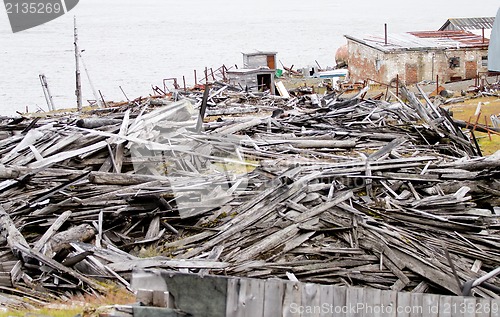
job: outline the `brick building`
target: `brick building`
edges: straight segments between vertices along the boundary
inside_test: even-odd
[[[475,78],[478,72],[487,71],[488,47],[489,40],[482,36],[466,31],[428,31],[424,32],[412,32],[379,36],[357,37],[346,35],[348,50],[348,70],[352,81],[362,81],[369,79],[383,83],[389,83],[399,76],[399,80],[407,84],[411,84],[426,80],[435,80],[438,74],[441,82],[448,82]]]

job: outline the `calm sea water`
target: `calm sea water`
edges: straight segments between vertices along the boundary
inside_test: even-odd
[[[494,16],[499,6],[498,0],[484,0],[473,2],[463,0],[377,1],[369,0],[345,1],[323,0],[257,0],[251,1],[229,0],[187,0],[181,1],[160,0],[81,0],[79,5],[65,16],[33,29],[12,35],[5,10],[0,7],[0,115],[14,115],[16,111],[47,109],[38,75],[45,73],[57,108],[75,107],[74,86],[73,15],[78,19],[81,49],[85,49],[83,56],[94,86],[104,94],[106,100],[124,100],[120,85],[130,98],[151,94],[151,85],[162,86],[162,78],[186,76],[188,84],[193,84],[193,68],[201,73],[205,66],[217,68],[222,65],[242,64],[241,52],[260,50],[277,51],[279,60],[286,65],[304,66],[315,65],[315,60],[323,67],[335,65],[334,56],[337,48],[346,43],[343,34],[357,35],[383,33],[383,25],[387,22],[389,32],[400,32],[438,29],[449,17],[467,17]],[[94,99],[84,70],[82,69],[84,100]]]

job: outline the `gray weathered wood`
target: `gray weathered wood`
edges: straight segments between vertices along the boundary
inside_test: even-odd
[[[300,311],[303,306],[301,301],[302,297],[302,288],[299,282],[287,282],[285,284],[283,304],[283,317],[301,317]]]
[[[279,280],[271,279],[267,281],[266,280],[264,293],[265,297],[264,304],[264,310],[263,317],[268,317],[281,316],[284,314],[283,309],[284,309],[283,302],[284,298],[285,284]]]
[[[42,249],[51,238],[67,220],[68,220],[72,213],[71,211],[65,211],[59,216],[47,230],[39,240],[34,244],[33,249],[33,250],[38,251],[40,252]]]
[[[29,248],[27,241],[18,229],[10,217],[0,204],[0,234],[7,242],[7,244],[17,258],[25,261],[28,259],[25,254],[20,249]]]
[[[310,283],[306,283],[302,285],[302,306],[306,308],[302,316],[306,317],[319,317],[321,313],[321,289],[319,285]]]

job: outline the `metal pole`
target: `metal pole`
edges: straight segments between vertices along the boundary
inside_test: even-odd
[[[385,23],[384,26],[385,44],[386,45],[388,44],[388,40],[387,27],[387,23]]]
[[[485,41],[485,29],[486,28],[482,27],[482,42],[484,45]]]
[[[82,99],[81,86],[80,63],[79,58],[80,60],[80,51],[78,45],[78,36],[76,20],[76,15],[74,18],[74,38],[75,58],[75,62],[76,66],[75,70],[76,80],[76,87],[75,94],[77,98],[77,110],[80,111],[82,110]]]
[[[399,94],[399,74],[397,74],[396,77],[396,98]]]
[[[197,73],[195,68],[194,72],[194,76],[195,86],[197,86]]]
[[[204,92],[202,100],[202,103],[200,107],[200,111],[197,123],[196,130],[197,132],[201,132],[204,118],[208,102],[209,93],[211,86],[210,84],[206,83],[205,82]]]
[[[102,94],[100,90],[97,92],[99,92],[102,102],[103,103],[105,107],[107,107],[106,103]]]
[[[439,95],[439,75],[436,75],[436,95]]]
[[[129,103],[130,101],[130,100],[120,85],[119,87],[120,89],[127,100]]]
[[[186,83],[185,76],[183,76],[183,83],[184,91],[186,92],[187,91],[186,87]]]

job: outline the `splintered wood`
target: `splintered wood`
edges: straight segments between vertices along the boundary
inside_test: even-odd
[[[421,100],[408,90],[402,89],[403,100],[394,103],[362,99],[362,93],[347,99],[337,95],[280,97],[239,92],[235,88],[215,84],[206,100],[208,107],[202,132],[196,131],[198,109],[202,103],[202,92],[176,93],[177,101],[155,98],[136,100],[129,105],[96,110],[81,117],[69,114],[38,119],[23,118],[3,121],[0,145],[0,290],[17,304],[30,305],[23,298],[31,298],[33,303],[85,293],[91,294],[105,291],[98,281],[112,280],[129,288],[130,271],[141,268],[164,268],[186,272],[265,278],[275,277],[317,283],[444,294],[461,294],[464,282],[475,279],[500,266],[500,219],[498,213],[500,197],[500,152],[484,158],[451,117],[427,99]],[[473,292],[480,297],[499,297],[494,291],[478,286]]]

